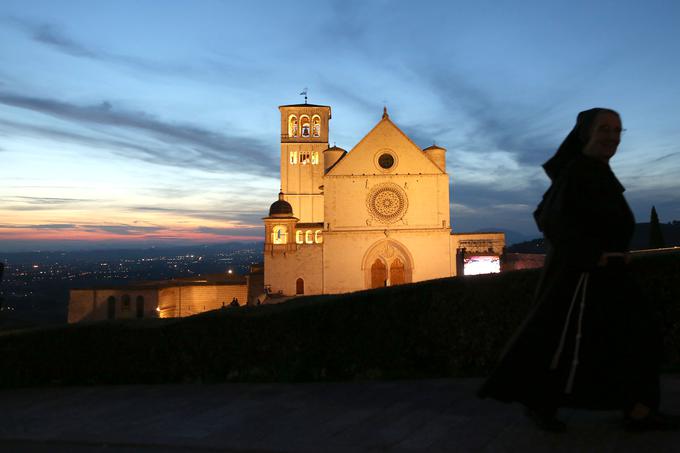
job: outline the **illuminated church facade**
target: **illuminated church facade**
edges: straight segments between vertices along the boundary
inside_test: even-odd
[[[281,190],[265,219],[264,270],[265,291],[270,295],[334,294],[472,273],[473,263],[484,262],[496,267],[505,242],[504,233],[468,233],[452,234],[450,220],[449,176],[446,167],[446,150],[438,145],[421,149],[394,124],[385,110],[380,121],[349,152],[329,144],[330,106],[304,104],[280,106],[281,122],[281,151],[280,156]]]

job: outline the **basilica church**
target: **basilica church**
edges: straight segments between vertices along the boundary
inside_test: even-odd
[[[183,317],[223,307],[227,304],[250,305],[278,302],[295,295],[342,293],[459,275],[500,271],[499,261],[505,242],[504,233],[452,233],[450,222],[449,176],[446,167],[446,150],[438,145],[421,149],[392,122],[386,110],[379,121],[350,152],[328,144],[331,107],[306,104],[281,106],[281,152],[280,156],[281,190],[265,219],[264,270],[254,265],[247,276],[237,276],[226,273],[121,285],[104,284],[82,288],[70,288],[68,322],[161,317]]]
[[[334,294],[478,272],[475,266],[483,265],[486,272],[499,271],[499,258],[505,243],[504,233],[451,233],[450,184],[446,166],[446,150],[438,145],[421,149],[392,121],[385,109],[380,120],[349,152],[336,146],[329,147],[330,106],[305,104],[279,106],[281,117],[280,192],[265,218],[264,271],[264,289],[269,296],[291,296],[305,294]]]

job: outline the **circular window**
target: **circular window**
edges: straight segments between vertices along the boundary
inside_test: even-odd
[[[395,162],[394,158],[391,154],[387,153],[384,153],[379,156],[378,160],[378,164],[384,169],[388,169],[392,167],[393,166]]]
[[[379,185],[373,188],[368,195],[367,200],[367,206],[370,214],[379,221],[385,223],[392,223],[397,221],[403,217],[406,212],[408,204],[406,194],[399,186],[389,183]]]

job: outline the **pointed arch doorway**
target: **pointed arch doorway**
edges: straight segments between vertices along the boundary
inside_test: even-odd
[[[369,289],[408,283],[412,282],[413,261],[411,255],[406,247],[402,244],[393,240],[382,240],[372,245],[367,251],[364,256],[362,267],[365,275],[365,287]]]

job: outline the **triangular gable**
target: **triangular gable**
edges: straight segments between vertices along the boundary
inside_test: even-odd
[[[428,158],[418,146],[385,115],[381,121],[359,141],[349,153],[328,171],[327,176],[358,174],[378,174],[385,173],[376,166],[376,156],[382,154],[382,150],[389,150],[397,156],[397,164],[393,171],[386,173],[393,174],[443,174],[442,170]]]

